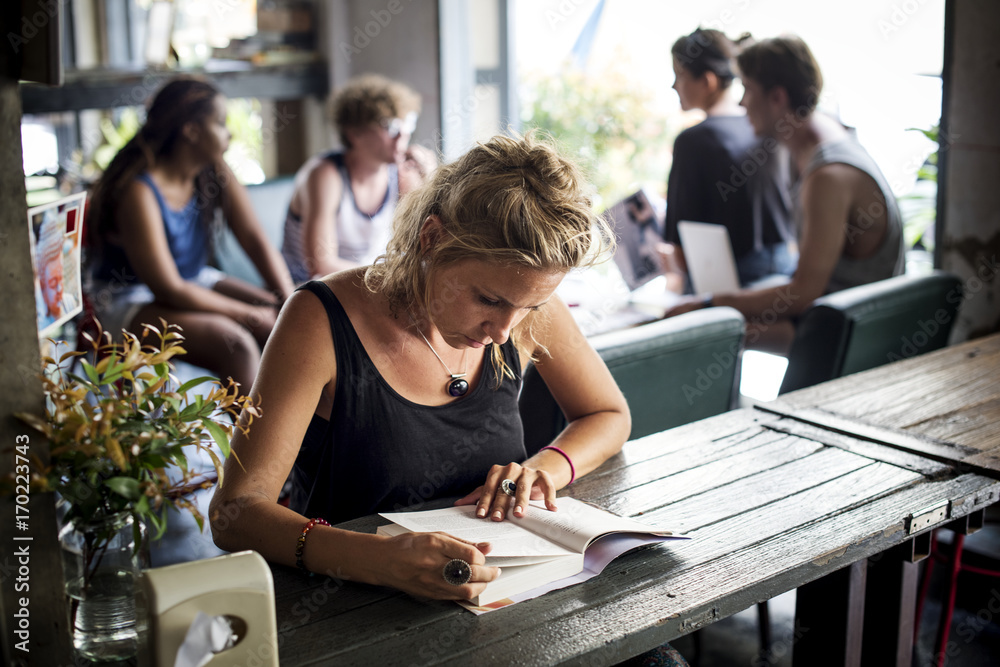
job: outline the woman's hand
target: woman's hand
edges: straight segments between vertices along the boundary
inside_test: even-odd
[[[487,476],[486,482],[471,493],[455,502],[456,506],[477,503],[476,516],[481,518],[489,515],[491,520],[502,521],[513,507],[513,517],[522,518],[527,511],[529,499],[544,499],[547,508],[554,512],[557,508],[555,501],[557,488],[548,472],[514,463],[505,466],[493,465]],[[516,493],[514,497],[509,496],[501,489],[501,483],[508,479],[516,484]]]
[[[385,549],[388,555],[379,583],[396,588],[413,595],[438,599],[463,600],[470,599],[481,593],[488,583],[500,576],[500,568],[485,566],[485,556],[490,550],[489,543],[473,544],[442,533],[408,533],[387,539]],[[449,584],[443,577],[444,568],[451,559],[461,559],[470,564],[472,574],[469,582],[462,585]]]
[[[700,309],[705,308],[705,298],[698,296],[685,296],[672,307],[668,309],[664,315],[664,319]]]

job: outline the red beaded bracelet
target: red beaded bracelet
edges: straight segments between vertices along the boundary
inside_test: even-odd
[[[568,454],[559,447],[550,445],[543,447],[538,451],[547,450],[545,449],[552,450],[562,455],[566,460],[569,465],[571,472],[571,478],[567,485],[572,484],[575,479],[575,468],[573,463],[571,459]]]
[[[311,529],[316,525],[331,526],[326,520],[321,518],[313,518],[307,522],[298,538],[295,554],[296,558],[296,567],[305,572],[309,572],[305,566],[303,560],[303,554],[307,536]]]

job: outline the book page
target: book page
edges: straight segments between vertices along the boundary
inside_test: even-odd
[[[618,516],[579,500],[569,497],[562,497],[555,500],[559,509],[554,512],[546,510],[542,501],[532,501],[532,506],[523,519],[515,520],[534,533],[544,538],[558,543],[576,553],[583,553],[592,540],[602,535],[615,532],[628,533],[637,533],[660,536],[675,536],[672,532],[648,525],[632,519]]]
[[[459,605],[478,615],[541,596],[549,592],[584,582],[598,575],[617,557],[633,549],[662,542],[662,538],[650,535],[646,536],[631,533],[610,535],[598,539],[588,548],[584,557],[584,568],[576,574],[543,584],[530,590],[511,595],[507,598],[482,605],[477,605],[469,601],[458,601]]]
[[[489,556],[493,558],[532,556],[561,556],[574,553],[565,547],[521,527],[522,520],[509,520],[495,522],[487,518],[475,517],[475,505],[432,510],[412,512],[382,513],[381,516],[413,532],[444,532],[454,537],[474,543],[488,542],[493,546]],[[538,510],[533,507],[529,514]]]

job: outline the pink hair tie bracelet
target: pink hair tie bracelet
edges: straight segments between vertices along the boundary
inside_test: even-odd
[[[572,484],[575,479],[575,467],[569,455],[564,451],[560,447],[550,445],[543,447],[538,451],[548,450],[552,450],[558,453],[564,457],[569,465],[571,472],[571,478],[568,484]]]

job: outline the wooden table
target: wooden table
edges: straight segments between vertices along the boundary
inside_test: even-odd
[[[997,369],[998,336],[787,395],[771,410],[751,409],[735,411],[628,443],[621,453],[568,489],[570,495],[599,503],[610,510],[688,533],[693,540],[666,544],[624,555],[591,581],[478,617],[451,603],[420,600],[386,589],[303,575],[284,567],[274,567],[281,664],[414,664],[496,665],[613,664],[789,590],[799,588],[802,619],[814,619],[799,625],[794,654],[798,664],[856,664],[863,637],[867,663],[875,655],[894,656],[887,664],[904,661],[908,642],[906,618],[912,619],[911,578],[911,558],[930,529],[982,511],[1000,497],[1000,476],[986,466],[997,443],[995,422],[984,421],[1000,403],[1000,387],[987,381],[986,363]],[[895,602],[862,625],[866,586]],[[838,410],[836,427],[822,426],[818,407]],[[357,530],[375,530],[375,517],[343,524]],[[867,432],[851,436],[851,426]]]

